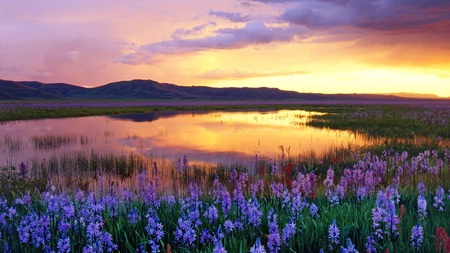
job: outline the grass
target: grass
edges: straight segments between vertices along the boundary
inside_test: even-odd
[[[97,234],[108,233],[116,248],[113,252],[135,252],[138,248],[150,250],[151,240],[163,252],[181,252],[212,252],[217,243],[217,238],[228,252],[248,252],[258,238],[267,250],[271,229],[271,213],[275,213],[277,230],[281,237],[287,223],[291,222],[295,223],[295,233],[293,237],[280,245],[280,252],[318,252],[323,249],[327,252],[339,252],[339,246],[346,247],[346,239],[350,238],[360,252],[364,252],[367,238],[374,230],[371,217],[377,201],[376,191],[362,200],[358,200],[354,195],[348,194],[336,205],[331,204],[319,188],[323,187],[319,180],[317,195],[313,197],[302,196],[303,209],[293,210],[294,189],[289,187],[289,202],[284,196],[277,197],[268,186],[270,182],[279,182],[279,177],[265,174],[266,187],[252,198],[249,184],[256,179],[251,177],[248,183],[240,184],[243,173],[226,174],[229,178],[219,178],[220,184],[224,185],[232,200],[229,212],[223,208],[223,199],[217,199],[214,191],[219,189],[217,183],[202,190],[200,196],[195,194],[198,190],[193,183],[197,180],[192,171],[184,187],[192,189],[184,195],[171,199],[165,195],[151,195],[154,190],[158,191],[157,181],[149,174],[143,174],[139,188],[127,194],[116,189],[114,185],[105,185],[104,190],[92,195],[69,194],[52,190],[43,194],[31,190],[27,201],[27,191],[20,190],[12,196],[11,200],[0,205],[0,215],[5,214],[3,224],[0,228],[1,235],[0,240],[8,248],[28,252],[40,252],[49,249],[58,250],[59,239],[70,238],[69,246],[72,252],[79,252],[93,244],[92,238],[99,241],[104,240],[89,232],[90,224],[97,226]],[[435,242],[434,236],[438,228],[450,229],[447,219],[450,214],[450,198],[444,198],[445,207],[443,212],[433,206],[435,187],[429,184],[425,196],[428,205],[426,221],[418,219],[417,204],[418,193],[416,188],[399,187],[399,202],[395,202],[395,214],[399,219],[397,236],[393,237],[386,234],[377,242],[377,251],[404,252],[434,252]],[[180,218],[199,223],[189,228],[195,233],[195,237],[189,244],[176,236],[182,227]],[[418,224],[423,227],[424,239],[418,251],[411,246],[411,229]],[[258,225],[251,225],[246,208],[242,208],[242,203],[255,203],[256,210],[260,212]],[[339,244],[332,249],[328,237],[329,228],[334,219],[340,231]],[[163,235],[158,241],[149,227],[152,223],[149,218],[155,218],[162,226]],[[22,221],[31,215],[39,221],[36,228],[48,232],[38,233]],[[224,225],[227,220],[234,222],[239,221],[243,223],[242,228],[235,228],[227,232]],[[212,221],[206,213],[212,205],[218,209],[218,216]],[[22,239],[18,231],[24,229],[35,235],[27,240]],[[318,215],[312,216],[310,209],[312,204],[318,207]],[[242,189],[244,199],[236,198],[236,189]],[[39,244],[33,243],[35,239],[47,235],[45,240]],[[184,180],[185,174],[176,174],[175,180]],[[69,221],[67,230],[62,230],[61,223]],[[440,177],[448,177],[448,163],[443,173]],[[133,210],[137,213],[136,220],[129,219]],[[203,241],[201,236],[202,232],[211,236]],[[106,242],[100,245],[105,252],[108,248]],[[385,185],[379,188],[386,197]],[[419,173],[415,176],[426,178],[427,174]],[[39,223],[47,218],[50,223]],[[73,207],[73,213],[66,211]],[[15,213],[9,214],[13,208]]]

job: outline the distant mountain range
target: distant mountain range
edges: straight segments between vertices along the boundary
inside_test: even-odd
[[[437,99],[440,97],[434,96],[420,97],[420,95],[407,93],[379,95],[371,94],[332,94],[310,93],[301,93],[293,91],[286,91],[275,88],[249,88],[245,87],[241,88],[217,88],[202,86],[181,86],[165,83],[161,83],[151,80],[136,80],[116,82],[93,88],[86,88],[63,83],[51,83],[47,84],[33,81],[23,81],[17,82],[4,80],[0,80],[0,100],[20,100],[25,99],[29,100],[40,99],[92,99],[96,100],[109,99],[115,100],[120,99],[178,99],[182,100],[191,99],[214,100],[403,100],[417,98]]]

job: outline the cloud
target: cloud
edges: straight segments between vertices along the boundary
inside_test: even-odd
[[[252,20],[252,18],[248,15],[243,16],[242,14],[238,13],[231,12],[217,11],[210,11],[208,15],[220,17],[228,20],[232,22],[248,22]]]
[[[186,29],[182,28],[175,30],[175,32],[173,32],[171,37],[174,39],[179,39],[186,36],[198,35],[204,32],[207,27],[210,26],[215,26],[216,24],[215,22],[211,22],[207,24],[201,24],[203,25],[196,26],[190,29]]]
[[[309,74],[305,71],[293,70],[295,71],[289,70],[276,70],[278,71],[270,70],[253,70],[231,69],[215,69],[206,72],[199,76],[200,77],[206,79],[217,79],[221,80],[226,79],[245,79],[249,78],[268,77],[279,76],[298,75]]]
[[[169,40],[143,45],[134,52],[125,55],[121,57],[120,62],[128,64],[151,64],[159,55],[180,54],[207,50],[228,49],[234,49],[243,48],[251,45],[266,44],[273,42],[290,41],[302,34],[302,30],[297,27],[288,26],[280,27],[274,27],[266,26],[262,21],[249,21],[244,27],[236,28],[223,28],[215,31],[215,35],[198,38],[188,39],[179,39],[175,38]]]
[[[394,1],[384,0],[368,0],[364,1],[356,0],[253,0],[250,2],[261,2],[267,4],[273,4],[288,3],[284,12],[280,15],[280,19],[291,24],[298,25],[303,25],[311,29],[328,29],[341,27],[350,28],[355,28],[363,30],[399,33],[424,33],[450,31],[449,21],[450,17],[450,3],[446,0],[430,0],[426,1],[416,0],[398,0]]]

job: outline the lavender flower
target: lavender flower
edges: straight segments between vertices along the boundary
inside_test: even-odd
[[[414,249],[418,250],[421,246],[423,242],[423,227],[418,224],[412,228],[411,233],[411,245]]]
[[[217,208],[213,205],[206,210],[204,216],[210,220],[208,221],[212,224],[218,219],[219,215]]]
[[[445,203],[444,204],[445,193],[444,189],[440,186],[439,186],[436,191],[436,196],[435,194],[433,206],[438,209],[438,210],[442,212],[444,211]]]
[[[134,207],[127,216],[128,218],[129,223],[133,225],[137,224],[141,219],[141,217],[139,211],[136,207]]]
[[[215,245],[214,250],[213,248],[213,253],[225,253],[227,252],[225,248],[223,246],[221,242],[222,241],[218,241]]]
[[[420,195],[424,196],[426,189],[425,185],[422,179],[419,183],[417,188],[418,188],[419,195]]]
[[[266,253],[266,251],[263,245],[261,245],[260,238],[258,237],[255,242],[255,243],[250,249],[250,253]]]
[[[365,245],[366,249],[366,251],[370,253],[374,253],[377,252],[376,247],[376,242],[372,234],[367,237],[367,241]]]
[[[268,217],[269,223],[269,230],[268,241],[267,245],[270,253],[276,252],[280,252],[279,251],[281,247],[281,240],[278,226],[277,221],[277,215],[273,213],[272,209],[269,213]]]
[[[234,225],[232,221],[228,220],[227,219],[224,223],[224,229],[227,234],[230,234],[232,231],[234,227]]]
[[[419,195],[417,200],[418,214],[419,220],[422,221],[427,217],[427,202],[424,196],[423,195]]]
[[[58,253],[69,253],[71,251],[70,238],[66,237],[64,238],[60,238],[57,243],[57,245]]]
[[[334,219],[328,230],[328,237],[330,244],[330,248],[332,249],[340,243],[340,231],[336,224],[336,222]]]
[[[340,248],[340,252],[343,253],[357,253],[359,252],[355,249],[355,245],[352,242],[350,238],[347,238],[346,240],[347,248],[344,248],[342,245]]]
[[[295,236],[296,230],[296,226],[292,219],[290,219],[290,220],[286,225],[282,232],[282,240],[285,245],[288,245],[289,243],[289,241],[294,234]]]
[[[200,243],[204,244],[208,243],[212,240],[212,236],[209,230],[205,228],[205,230],[204,228],[200,234]]]
[[[30,243],[34,245],[38,250],[38,248],[45,249],[48,245],[49,241],[51,237],[50,230],[50,221],[49,217],[45,215],[39,217],[36,213],[32,213],[25,216],[21,221],[17,229],[20,239],[21,243]]]
[[[372,209],[372,223],[373,221],[372,227],[375,231],[374,232],[376,238],[380,240],[383,239],[383,235],[382,224],[383,220],[384,222],[385,210],[379,207],[376,207]]]
[[[311,203],[310,208],[310,213],[313,218],[317,218],[320,217],[318,213],[319,209],[314,203]]]
[[[178,225],[174,235],[176,242],[177,242],[181,245],[183,245],[189,247],[193,247],[195,242],[197,238],[197,235],[192,223],[190,219],[186,219],[180,218],[178,220]]]

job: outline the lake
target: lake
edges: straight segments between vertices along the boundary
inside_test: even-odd
[[[171,112],[125,115],[113,117],[107,116],[35,120],[6,123],[0,126],[1,149],[0,166],[17,165],[21,162],[28,163],[32,160],[40,161],[54,155],[59,155],[74,152],[90,152],[94,150],[101,153],[127,153],[132,152],[144,155],[175,160],[187,156],[191,162],[219,163],[223,164],[238,163],[250,163],[258,158],[274,159],[284,151],[285,155],[294,156],[313,152],[318,155],[333,147],[352,145],[362,145],[368,141],[363,137],[347,131],[314,128],[306,125],[311,116],[320,113],[297,110],[281,110],[279,111],[225,111],[203,112]]]

